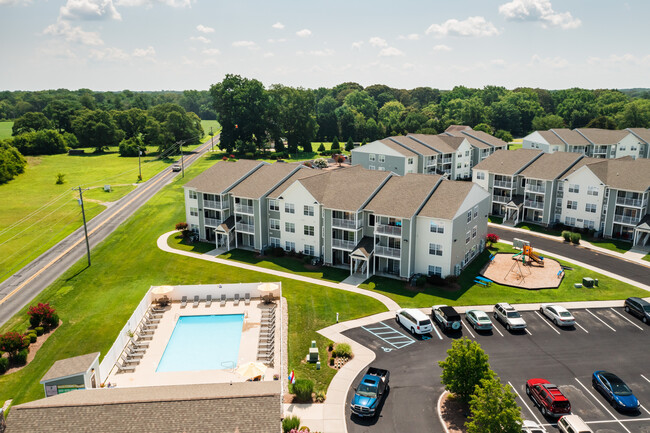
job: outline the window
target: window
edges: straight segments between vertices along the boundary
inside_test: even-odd
[[[373,165],[369,165],[368,169],[371,170],[375,170],[375,166]]]
[[[373,161],[374,163],[375,159],[375,154],[369,154],[369,161]]]
[[[472,219],[472,212],[470,209],[467,213],[467,223],[470,223]]]
[[[197,195],[196,191],[194,191],[190,190],[189,193],[189,198],[192,199],[197,199]]]
[[[190,207],[190,216],[198,217],[198,208],[194,207]]]
[[[306,245],[306,244],[304,245],[303,254],[310,256],[315,256],[315,249],[313,245]]]
[[[484,180],[485,178],[485,173],[483,172],[476,172],[476,176],[477,180]]]
[[[272,211],[279,211],[279,204],[277,200],[269,200],[269,210]]]
[[[295,209],[294,204],[290,203],[285,203],[285,213],[295,214]]]
[[[285,250],[288,251],[295,251],[295,242],[286,241],[285,244]]]
[[[619,150],[621,151],[625,151],[626,149],[626,147],[624,146],[620,146]]]
[[[433,233],[444,233],[444,226],[442,223],[438,223],[433,221],[431,221],[430,226],[430,232]]]
[[[587,203],[585,209],[585,211],[593,213],[596,213],[596,209],[597,205],[592,203]]]
[[[442,276],[442,268],[439,266],[435,266],[429,265],[428,268],[428,272],[429,276]]]
[[[378,158],[378,162],[380,163],[384,163],[385,161],[385,155],[379,155]]]
[[[289,233],[295,233],[295,223],[285,222],[285,231]]]
[[[276,219],[270,219],[269,221],[269,225],[271,230],[280,230],[280,220]]]
[[[571,193],[579,193],[579,185],[577,184],[569,184],[568,192]]]
[[[576,220],[576,218],[572,217],[565,217],[565,225],[571,226],[575,226]]]
[[[577,201],[568,200],[567,203],[567,209],[577,210]]]
[[[473,209],[473,218],[477,218],[478,214],[478,206],[475,206]]]
[[[468,150],[469,151],[465,151],[465,157],[468,157],[470,155],[470,151]]]
[[[462,163],[458,162],[460,163],[457,163],[457,169],[463,168],[462,167]]]
[[[631,151],[637,151],[637,147],[635,146],[631,146]]]
[[[407,163],[407,164],[412,165],[414,162],[414,158],[410,157],[412,158],[408,158]]]
[[[312,206],[305,205],[304,208],[304,215],[307,216],[314,216],[314,207]]]
[[[477,234],[477,226],[474,226],[472,229],[472,238],[476,238]]]
[[[595,227],[595,222],[592,220],[584,220],[584,227],[590,229],[594,229]]]
[[[314,226],[310,226],[306,225],[304,227],[304,235],[309,236],[314,236]]]
[[[588,189],[587,194],[590,195],[594,196],[598,196],[599,190],[598,192],[598,187],[594,186],[588,186]]]
[[[379,167],[378,171],[385,171],[385,168],[383,167]]]
[[[430,243],[429,246],[429,254],[431,255],[435,255],[442,256],[442,246],[443,245]]]
[[[466,234],[466,244],[470,242],[471,236],[471,231],[468,231]]]
[[[281,242],[279,238],[271,237],[270,240],[270,246],[273,248],[277,248],[281,246]]]

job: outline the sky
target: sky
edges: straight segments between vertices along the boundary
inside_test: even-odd
[[[602,0],[371,0],[289,0],[263,1],[241,0],[0,0],[0,41],[2,52],[0,67],[0,90],[78,89],[87,88],[100,91],[121,90],[206,90],[229,73],[260,80],[268,87],[275,83],[304,88],[330,87],[350,80],[364,86],[379,84],[408,89],[425,86],[448,90],[455,86],[482,87],[487,85],[540,87],[550,89],[577,87],[592,88],[619,88],[650,87],[650,46],[647,34],[647,18],[650,14],[649,0],[608,1]]]

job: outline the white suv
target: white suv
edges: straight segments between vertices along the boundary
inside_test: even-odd
[[[428,316],[419,310],[417,309],[399,309],[396,314],[396,321],[409,330],[413,334],[426,334],[432,332],[433,328],[432,323]]]
[[[560,418],[558,422],[558,427],[561,432],[566,433],[593,433],[593,430],[589,428],[585,422],[577,415],[565,415]]]
[[[513,308],[510,304],[506,303],[497,303],[494,308],[494,317],[503,323],[508,331],[515,330],[524,330],[527,326],[525,320],[521,316],[518,311]]]
[[[522,429],[522,433],[547,433],[547,432],[544,428],[534,421],[528,420],[524,420],[523,422]]]

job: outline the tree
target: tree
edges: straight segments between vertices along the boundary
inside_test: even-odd
[[[486,236],[486,242],[488,247],[492,247],[491,246],[499,241],[499,236],[496,234],[492,233],[488,233]]]
[[[60,132],[64,132],[72,133],[72,120],[76,112],[82,108],[80,103],[74,99],[67,99],[63,100],[52,100],[44,109],[44,113],[52,122],[55,128]]]
[[[467,403],[474,391],[475,386],[479,384],[481,379],[491,378],[494,374],[490,368],[488,362],[488,356],[482,349],[480,344],[465,337],[452,341],[452,346],[447,352],[448,356],[445,360],[439,361],[439,365],[442,369],[441,379],[447,390],[453,393],[460,398],[462,402]]]
[[[322,144],[322,141],[317,149],[318,152],[322,152],[326,150],[326,149],[323,143]]]
[[[111,114],[119,128],[125,133],[125,138],[127,139],[138,136],[144,132],[147,121],[147,112],[138,108],[134,108],[124,111],[113,111]]]
[[[338,154],[336,154],[332,156],[332,157],[335,163],[337,163],[340,168],[341,166],[341,164],[346,161],[344,155]]]
[[[42,113],[38,112],[29,112],[16,119],[12,127],[12,135],[14,136],[25,133],[49,129],[53,126],[49,119]]]
[[[11,180],[16,176],[24,172],[25,167],[27,163],[25,159],[16,148],[10,144],[11,140],[0,141],[0,184],[3,184]]]
[[[515,394],[511,390],[509,385],[503,385],[497,376],[482,379],[476,387],[470,401],[470,416],[469,421],[465,424],[468,433],[520,433],[523,422],[520,409],[515,400]]]
[[[120,156],[125,157],[137,157],[141,151],[145,151],[146,149],[141,138],[139,137],[133,137],[122,140],[119,145],[119,152]]]
[[[586,128],[594,128],[607,129],[612,130],[617,129],[617,125],[615,120],[608,116],[602,115],[591,120],[586,126]]]
[[[18,151],[24,155],[50,155],[68,152],[65,137],[57,131],[51,129],[49,130],[43,130],[35,132],[30,132],[19,135],[12,139],[12,145],[18,149]]]
[[[46,326],[52,318],[52,317],[56,315],[56,310],[47,303],[39,303],[35,306],[30,306],[27,313],[29,317],[30,325],[33,329],[39,326]]]
[[[503,130],[497,130],[494,135],[496,137],[506,142],[507,143],[509,143],[513,141],[513,137],[511,133],[507,131]]]
[[[481,123],[476,125],[472,128],[476,131],[482,131],[486,133],[491,135],[493,134],[493,130],[491,126],[485,123]]]
[[[340,148],[340,146],[338,138],[335,136],[333,139],[332,144],[330,148],[332,150],[339,150]]]
[[[346,143],[345,150],[349,152],[353,150],[354,148],[354,142],[352,139],[352,137],[349,137],[348,141]]]
[[[110,146],[117,146],[125,134],[118,127],[111,115],[107,112],[102,110],[85,110],[72,120],[72,127],[81,147],[92,147],[96,149],[96,152],[102,152]]]
[[[537,131],[542,130],[548,130],[558,128],[563,128],[565,127],[563,118],[555,114],[548,114],[544,116],[538,116],[533,119],[532,124],[532,129]]]
[[[327,141],[327,138],[331,138],[338,134],[338,126],[335,111],[339,105],[338,101],[328,94],[318,101],[316,108],[317,121],[319,126],[317,136],[320,141]]]
[[[152,107],[148,113],[160,124],[160,130],[158,138],[159,144],[159,151],[163,152],[169,148],[177,146],[180,141],[185,145],[197,144],[203,136],[204,132],[199,119],[195,113],[191,112],[186,112],[180,105],[172,103],[165,103]],[[148,128],[151,124],[147,122],[144,126],[145,134]]]
[[[278,85],[274,85],[269,92],[273,123],[279,130],[280,135],[286,138],[289,151],[296,152],[299,145],[306,151],[311,151],[310,147],[311,141],[315,139],[318,126],[316,119],[315,104],[314,94],[311,91],[300,88],[294,88]]]
[[[637,99],[625,105],[625,107],[618,117],[620,128],[639,127],[650,127],[650,100],[641,99]]]
[[[365,91],[361,90],[362,91],[354,91],[350,93],[345,97],[344,101],[344,105],[348,106],[353,110],[357,112],[362,114],[366,118],[375,117],[377,112],[377,104],[375,100]]]

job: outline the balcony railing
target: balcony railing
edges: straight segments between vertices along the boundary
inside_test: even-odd
[[[620,205],[636,207],[645,207],[647,204],[647,198],[646,200],[638,199],[634,199],[619,197],[617,197],[616,202],[617,205]]]
[[[545,193],[545,186],[541,185],[526,184],[525,189],[526,191],[530,192],[541,193]]]
[[[235,210],[237,213],[241,213],[253,215],[254,214],[254,210],[253,206],[241,204],[242,203],[236,203],[235,206]]]
[[[623,224],[632,225],[637,225],[640,221],[640,216],[638,217],[633,217],[621,215],[614,215],[614,222]]]
[[[209,226],[216,227],[220,225],[223,221],[222,220],[213,218],[205,217],[204,222],[204,224]]]
[[[341,249],[349,251],[353,250],[356,244],[354,241],[345,240],[339,239],[332,239],[332,247],[334,248]]]
[[[375,231],[377,234],[384,235],[392,236],[401,237],[402,230],[402,226],[397,226],[381,224],[377,224],[375,228]]]
[[[442,158],[441,162],[444,164],[448,164],[452,163],[452,158],[450,157],[446,157]]]
[[[530,200],[525,200],[524,205],[526,207],[537,209],[543,209],[544,207],[544,203],[542,202]]]
[[[494,187],[507,188],[512,189],[513,187],[513,182],[511,181],[509,181],[495,180],[493,185]]]
[[[512,200],[511,199],[511,198],[507,196],[499,196],[495,195],[494,197],[493,195],[493,201],[499,203],[507,203]]]
[[[255,229],[253,224],[248,224],[237,222],[236,225],[236,230],[239,232],[255,234]]]
[[[229,209],[229,202],[227,201],[222,201],[204,200],[203,203],[204,208],[219,209],[217,210]]]
[[[399,259],[400,257],[400,252],[401,250],[397,248],[388,247],[384,246],[380,246],[376,245],[374,249],[374,252],[376,256],[380,256]]]
[[[332,218],[332,227],[333,227],[356,230],[362,226],[362,221],[355,219],[350,219]]]

